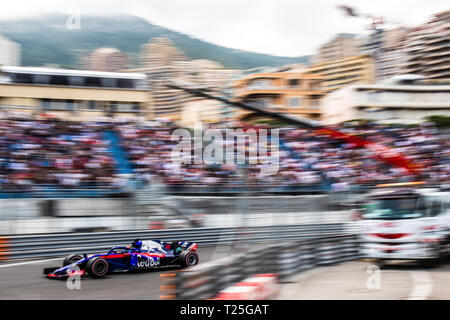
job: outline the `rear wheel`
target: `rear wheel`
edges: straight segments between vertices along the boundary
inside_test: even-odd
[[[437,267],[442,263],[444,259],[444,255],[443,246],[439,244],[440,245],[437,245],[435,249],[435,253],[436,257],[435,258],[427,259],[422,262],[422,265],[427,268],[433,268]]]
[[[91,275],[96,278],[99,278],[105,276],[108,272],[109,266],[108,262],[104,259],[100,257],[95,257],[88,261],[86,268],[87,272]]]
[[[440,265],[441,261],[441,260],[436,258],[434,259],[427,259],[423,261],[422,262],[422,266],[425,268],[430,269],[438,267]]]
[[[85,258],[85,256],[81,254],[73,254],[66,257],[63,262],[63,266],[66,266],[76,262]]]
[[[382,259],[375,259],[373,262],[373,264],[378,266],[380,269],[384,267],[386,264],[386,260]]]
[[[449,261],[450,259],[450,235],[446,240],[444,245],[443,246],[443,253],[444,257],[446,257]]]
[[[192,251],[185,251],[180,254],[179,259],[180,263],[182,267],[189,267],[198,264],[199,260],[198,255],[196,252]]]

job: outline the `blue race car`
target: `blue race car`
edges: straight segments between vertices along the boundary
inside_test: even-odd
[[[172,266],[187,267],[196,265],[200,260],[196,251],[198,244],[193,242],[179,241],[168,242],[157,240],[142,241],[135,239],[131,246],[115,246],[105,253],[89,255],[85,254],[73,254],[68,256],[63,260],[63,267],[45,268],[43,272],[48,278],[59,279],[66,278],[72,276],[80,276],[89,275],[96,278],[102,277],[109,273],[116,271],[132,271],[147,270],[167,266]]]

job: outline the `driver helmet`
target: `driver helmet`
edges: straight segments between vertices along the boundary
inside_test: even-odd
[[[140,239],[135,239],[132,244],[131,247],[136,249],[139,250],[141,249],[142,245],[142,241],[138,240]]]

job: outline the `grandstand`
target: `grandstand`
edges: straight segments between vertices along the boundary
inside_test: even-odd
[[[171,140],[172,131],[178,127],[173,124],[153,122],[125,122],[67,121],[52,118],[43,120],[31,119],[0,119],[0,197],[67,197],[117,195],[161,181],[166,187],[166,192],[223,194],[250,191],[279,192],[295,192],[345,190],[350,188],[387,182],[408,180],[409,175],[404,169],[388,166],[376,160],[363,148],[354,148],[348,143],[333,140],[316,130],[294,127],[281,127],[278,154],[268,154],[279,159],[278,171],[274,175],[266,176],[261,174],[261,162],[251,163],[250,149],[255,146],[247,145],[246,151],[247,159],[245,163],[208,164],[204,163],[179,164],[172,161],[171,152],[176,142]],[[362,136],[367,140],[380,142],[394,150],[402,153],[421,167],[421,178],[434,184],[450,182],[450,141],[448,134],[440,131],[428,124],[409,127],[366,123],[362,125],[341,126],[340,130],[351,135]],[[228,143],[237,143],[223,139],[223,151]],[[260,125],[253,127],[257,130],[271,128]],[[190,157],[194,160],[195,154],[192,148]],[[238,154],[235,146],[233,153]]]

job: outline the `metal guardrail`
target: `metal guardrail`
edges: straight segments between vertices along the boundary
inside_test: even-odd
[[[297,185],[254,185],[250,186],[236,185],[224,185],[220,186],[208,185],[210,186],[202,185],[167,185],[164,190],[167,194],[174,195],[222,195],[227,196],[227,195],[251,193],[256,194],[324,194],[330,191],[329,187],[323,184]]]
[[[124,196],[130,189],[126,187],[119,187],[103,185],[86,185],[67,187],[65,188],[59,185],[34,185],[33,187],[20,189],[0,189],[0,199],[16,199],[40,198],[44,199],[53,198],[69,198],[92,197],[102,197],[110,195],[118,196],[120,195]]]
[[[206,228],[172,229],[108,232],[61,234],[10,236],[2,238],[3,248],[2,259],[11,259],[51,257],[61,256],[73,253],[93,253],[109,249],[111,246],[123,244],[129,245],[135,238],[145,239],[178,240],[194,241],[202,245],[231,244],[236,241],[256,242],[277,241],[293,241],[319,235],[325,236],[348,233],[347,225],[342,223],[332,224],[314,224],[270,226],[239,228]]]
[[[172,299],[189,300],[212,299],[222,290],[256,274],[276,274],[281,281],[285,281],[287,277],[299,272],[319,266],[353,260],[360,257],[358,239],[356,235],[345,234],[331,236],[327,235],[311,237],[289,242],[272,245],[245,253],[229,256],[223,259],[213,261],[175,272],[164,273],[160,276],[164,282],[161,286],[161,299]]]

